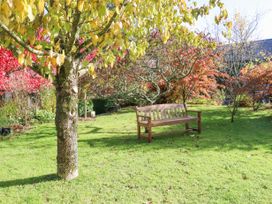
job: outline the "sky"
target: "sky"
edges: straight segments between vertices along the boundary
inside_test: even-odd
[[[225,5],[225,6],[228,11],[230,17],[232,17],[234,13],[238,12],[243,16],[245,16],[250,19],[258,14],[260,14],[261,15],[258,28],[254,37],[257,39],[272,39],[272,0],[221,0]],[[200,31],[203,30],[207,29],[207,27],[211,27],[212,24],[214,24],[214,14],[216,13],[215,11],[210,13],[212,14],[208,17],[200,19],[197,23],[196,26]],[[200,5],[204,3],[208,2],[208,0],[195,0],[200,3],[198,4]],[[209,26],[206,25],[208,24]]]

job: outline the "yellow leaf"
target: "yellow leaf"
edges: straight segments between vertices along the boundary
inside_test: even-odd
[[[97,45],[97,43],[99,39],[100,38],[96,35],[93,35],[92,37],[92,41],[94,45]]]
[[[97,77],[96,76],[95,67],[93,63],[90,63],[89,66],[89,73],[92,77],[93,79]]]
[[[39,0],[38,3],[38,10],[39,14],[43,14],[44,12],[44,0]]]
[[[42,49],[42,45],[38,45],[34,47],[36,48],[34,49],[41,50]]]
[[[1,7],[1,11],[4,15],[6,18],[10,17],[10,16],[12,13],[9,6],[6,2],[4,2]]]
[[[57,53],[58,52],[60,51],[60,41],[59,41],[55,44],[54,49]]]
[[[66,0],[66,4],[68,7],[71,3],[71,0]]]
[[[59,2],[60,4],[59,0],[55,0],[52,2],[54,2],[53,6],[54,4],[54,7],[58,8],[59,6]]]
[[[110,65],[111,68],[113,68],[114,64],[114,62],[111,62]]]
[[[232,22],[227,22],[226,25],[228,29],[231,29],[233,26]]]
[[[64,51],[62,54],[58,54],[57,59],[56,57],[56,61],[57,65],[61,66],[61,64],[62,66],[65,60],[65,56]]]
[[[17,16],[15,17],[17,17],[19,22],[23,22],[27,16],[28,12],[28,8],[26,0],[14,0],[13,2],[16,13],[17,11]]]
[[[17,31],[21,34],[22,34],[22,35],[26,33],[26,28],[23,26],[19,26]]]
[[[25,61],[25,55],[26,54],[23,53],[19,54],[18,59],[19,64],[23,65]]]
[[[14,0],[13,3],[14,1],[14,6],[16,11],[21,11],[25,10],[25,1],[19,0]]]
[[[79,0],[78,3],[77,7],[80,12],[82,12],[84,7],[84,0]]]
[[[123,26],[122,22],[119,22],[117,23],[120,29],[124,28],[123,27]]]
[[[29,39],[30,45],[34,45],[34,44],[36,40],[35,36],[33,34]]]
[[[31,55],[28,55],[25,59],[24,65],[25,64],[27,66],[33,65],[32,64],[32,59]]]
[[[33,14],[31,5],[28,5],[27,14],[28,12],[28,17],[31,23],[35,18],[35,16]]]
[[[120,0],[115,0],[113,1],[115,5],[119,5],[120,4]]]
[[[162,40],[164,44],[167,43],[167,42],[170,37],[170,33],[168,31],[164,33],[162,37]]]
[[[55,57],[51,57],[50,60],[52,66],[55,67],[57,66],[57,61]]]
[[[7,0],[7,2],[10,8],[14,7],[13,6],[13,0]]]
[[[122,27],[122,23],[115,23],[113,26],[113,31],[114,35],[118,35],[118,34]]]
[[[10,19],[5,17],[6,16],[0,16],[0,21],[6,25],[7,27],[9,25],[10,21]]]

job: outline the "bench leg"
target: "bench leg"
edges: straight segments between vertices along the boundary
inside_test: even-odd
[[[201,133],[202,129],[201,124],[201,113],[198,113],[198,122],[197,120],[198,126],[198,133]]]
[[[189,128],[189,123],[185,123],[185,129],[186,131],[189,130],[190,126]]]
[[[198,133],[201,133],[201,120],[198,120],[198,130],[197,128]]]
[[[150,126],[148,129],[148,143],[151,143],[152,139],[152,131]]]
[[[149,128],[145,127],[145,133],[148,133],[148,129]]]
[[[141,128],[139,124],[137,124],[137,131],[138,139],[142,138],[141,137]]]

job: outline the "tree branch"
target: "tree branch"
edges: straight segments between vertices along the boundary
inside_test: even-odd
[[[97,35],[99,37],[100,37],[106,33],[106,31],[107,33],[111,25],[117,16],[117,12],[115,12],[109,21],[106,25]],[[87,40],[78,47],[77,52],[79,52],[83,49],[84,49],[83,52],[89,48],[89,47],[92,43],[92,38],[91,38]]]
[[[66,53],[70,53],[73,47],[74,43],[76,39],[77,34],[79,29],[79,25],[81,14],[77,9],[75,15],[73,22],[72,21],[72,26],[71,35],[68,41],[68,44],[66,48]]]
[[[48,55],[48,53],[41,51],[35,49],[28,45],[27,44],[27,43],[22,40],[19,36],[14,33],[5,25],[1,22],[0,23],[0,28],[1,28],[13,39],[20,45],[27,50],[32,53],[37,55],[42,56]]]
[[[118,15],[119,14],[115,11],[114,13],[108,22],[105,26],[97,35],[99,37],[103,36],[106,32],[107,33],[110,27],[115,19]],[[78,54],[82,49],[84,49],[83,52],[85,52],[90,47],[92,43],[92,39],[90,38],[80,45],[77,51]],[[130,2],[128,1],[124,1],[124,3],[120,5],[120,10],[124,7]]]

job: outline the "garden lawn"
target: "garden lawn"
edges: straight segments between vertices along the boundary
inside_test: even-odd
[[[154,128],[154,141],[149,145],[145,140],[136,140],[136,116],[132,110],[126,109],[116,114],[101,116],[97,117],[96,121],[80,122],[79,127],[79,170],[80,176],[75,180],[68,182],[60,180],[55,176],[56,168],[56,134],[53,123],[38,125],[28,132],[19,136],[6,140],[0,141],[0,203],[113,203],[123,204],[136,203],[248,203],[272,203],[272,110],[264,110],[256,113],[244,108],[234,125],[229,122],[229,115],[225,107],[203,107],[203,131],[201,135],[189,133],[184,134],[184,125],[171,126]]]

